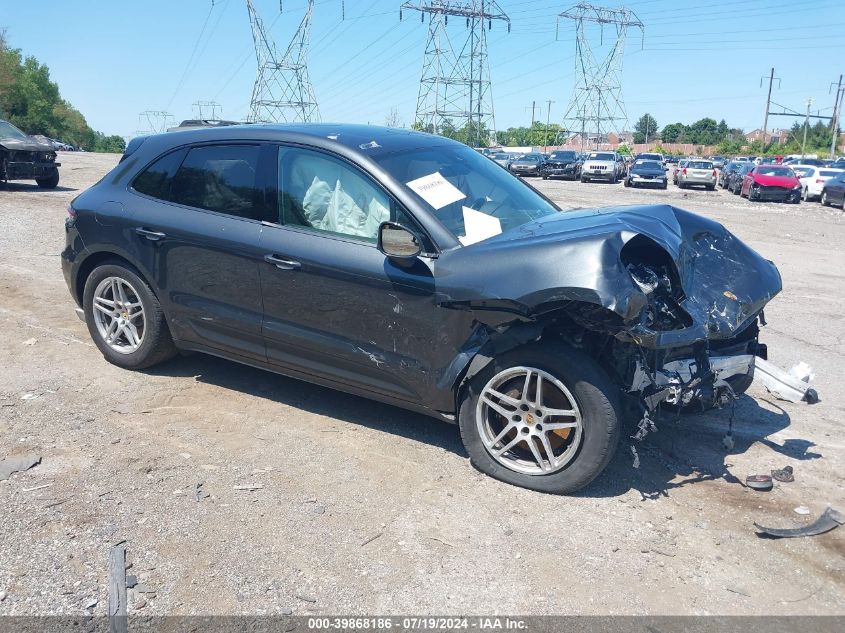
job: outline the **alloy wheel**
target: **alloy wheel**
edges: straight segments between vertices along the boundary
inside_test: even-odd
[[[549,373],[537,368],[517,366],[499,372],[484,386],[476,407],[476,422],[479,435],[488,453],[500,464],[513,471],[530,475],[547,475],[561,470],[573,460],[581,444],[583,429],[581,412],[577,402],[565,385]]]
[[[144,310],[139,294],[129,282],[119,277],[112,276],[104,278],[97,286],[93,294],[92,315],[98,332],[106,344],[113,350],[122,354],[129,354],[135,352],[143,342],[146,328],[146,322]]]

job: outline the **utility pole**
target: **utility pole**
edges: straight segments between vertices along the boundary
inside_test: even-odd
[[[764,120],[763,135],[763,147],[765,151],[765,149],[767,140],[766,139],[768,129],[767,125],[768,123],[768,119],[771,103],[771,96],[774,77],[774,68],[772,68],[770,73],[769,80],[768,94]],[[761,86],[762,84],[763,78],[761,78]]]
[[[547,110],[547,119],[546,126],[544,134],[544,152],[547,152],[548,133],[550,122],[550,112],[551,106],[554,101],[550,99],[546,101],[548,105]]]
[[[812,97],[807,100],[807,106],[805,122],[803,138],[802,147],[802,158],[806,157],[805,156],[805,149],[808,130],[809,125],[810,109],[813,101]]]
[[[843,96],[843,88],[842,84],[843,76],[844,75],[840,74],[839,81],[837,85],[837,89],[835,102],[831,122],[831,140],[830,157],[832,160],[835,156],[839,126],[840,115],[842,107]]]
[[[532,127],[532,129],[535,122],[535,119],[536,101],[532,101],[531,112],[531,122],[530,127]]]

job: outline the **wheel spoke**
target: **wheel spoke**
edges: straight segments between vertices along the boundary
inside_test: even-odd
[[[513,440],[501,448],[499,449],[492,449],[495,455],[500,456],[509,450],[524,439],[523,436],[517,435]]]
[[[573,417],[577,419],[579,415],[577,411],[572,409],[564,409],[544,408],[543,411],[545,417]]]
[[[119,333],[118,323],[117,319],[113,319],[109,325],[106,331],[105,339],[107,343],[111,344]]]
[[[554,467],[556,459],[552,448],[546,433],[542,433],[540,436],[541,443],[546,454],[550,468]]]
[[[539,451],[532,437],[527,438],[527,443],[531,451],[533,456],[541,470],[545,472],[551,468],[551,465],[546,465],[545,461],[543,460]]]
[[[115,302],[104,297],[100,296],[95,296],[94,299],[95,304],[100,306],[109,308],[114,309],[115,305]]]
[[[123,282],[118,280],[116,284],[118,289],[119,295],[119,299],[122,306],[125,307],[128,302],[128,299],[126,295],[124,286]]]
[[[501,441],[502,441],[509,432],[515,428],[515,425],[512,423],[508,423],[504,428],[491,442],[491,446],[494,447]]]
[[[112,295],[112,300],[116,308],[119,304],[120,300],[120,294],[118,288],[118,281],[116,278],[112,278],[110,286]]]
[[[531,380],[533,372],[530,370],[526,371],[525,381],[523,386],[522,397],[523,402],[530,402],[529,392]]]
[[[134,346],[138,346],[140,343],[140,338],[137,329],[132,323],[128,323],[123,327],[123,331],[130,345]]]
[[[143,307],[139,303],[132,306],[138,306],[133,312],[131,308],[127,308],[128,316],[128,320],[131,321],[135,319],[140,316],[143,317],[144,313]]]
[[[538,372],[536,381],[535,402],[537,407],[542,407],[542,388],[543,382],[542,375]]]
[[[543,428],[550,431],[554,430],[569,429],[576,428],[580,424],[576,421],[572,422],[543,422]]]
[[[494,410],[502,416],[509,421],[515,410],[509,410],[505,409],[502,405],[490,399],[489,395],[485,393],[482,398],[486,405]]]
[[[516,408],[520,405],[520,401],[512,397],[498,391],[492,388],[487,388],[484,393],[488,396],[492,396],[504,403]]]
[[[114,308],[108,307],[99,303],[93,303],[93,307],[103,313],[110,317],[115,317],[115,312]]]

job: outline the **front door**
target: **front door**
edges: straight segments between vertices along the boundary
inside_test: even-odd
[[[263,226],[260,244],[267,260],[260,273],[264,310],[263,330],[269,362],[339,383],[407,401],[420,401],[431,369],[426,363],[432,346],[437,344],[439,327],[430,261],[423,257],[407,268],[395,265],[375,247],[379,223],[391,219],[407,224],[412,222],[383,189],[356,168],[337,157],[309,149],[280,147],[279,152],[279,224]]]

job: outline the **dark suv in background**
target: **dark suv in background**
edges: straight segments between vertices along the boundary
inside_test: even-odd
[[[40,188],[55,188],[59,182],[59,174],[55,148],[49,141],[43,141],[27,135],[7,121],[0,120],[0,182],[16,180],[34,180]]]
[[[568,177],[573,180],[580,178],[582,161],[578,153],[574,151],[564,150],[560,150],[551,153],[549,157],[540,165],[540,174],[544,180],[556,177]]]

